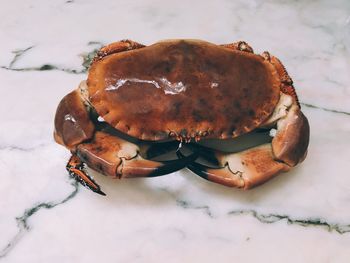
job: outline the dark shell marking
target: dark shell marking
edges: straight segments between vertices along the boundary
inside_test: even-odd
[[[274,66],[261,56],[246,52],[236,51],[228,48],[197,40],[172,40],[157,43],[150,46],[109,55],[100,59],[92,64],[87,81],[91,103],[98,113],[111,125],[117,129],[132,136],[146,140],[160,140],[167,139],[169,135],[183,138],[207,136],[209,138],[231,138],[250,131],[262,124],[272,113],[279,99],[280,89],[280,81]]]

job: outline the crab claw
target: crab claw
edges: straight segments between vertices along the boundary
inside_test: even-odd
[[[238,153],[228,154],[224,154],[220,152],[216,152],[216,155],[219,161],[222,166],[218,168],[214,168],[198,163],[192,163],[187,166],[190,170],[205,179],[216,183],[231,187],[235,187],[239,188],[248,189],[252,188],[261,184],[275,176],[280,172],[284,172],[289,170],[291,166],[275,160],[272,152],[271,145],[266,144]]]
[[[297,164],[301,162],[305,159],[307,153],[307,149],[309,142],[309,124],[307,119],[301,111],[297,105],[293,105],[289,110],[287,116],[281,119],[277,123],[277,131],[272,141],[272,147],[275,158],[291,166],[295,166]]]
[[[83,163],[78,156],[73,154],[67,164],[66,168],[72,178],[73,178],[80,183],[85,187],[93,191],[94,192],[105,196],[106,194],[105,193],[101,191],[100,187],[88,174],[84,168],[84,164]]]
[[[90,113],[85,101],[84,100],[84,93],[86,88],[86,82],[82,81],[78,88],[64,97],[59,104],[56,112],[55,119],[55,124],[54,137],[57,143],[61,144],[70,149],[74,149],[76,145],[84,141],[88,140],[92,138],[94,133],[94,125],[90,118]]]

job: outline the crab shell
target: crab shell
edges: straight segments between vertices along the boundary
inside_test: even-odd
[[[264,122],[274,110],[280,97],[280,79],[274,66],[262,57],[248,52],[237,51],[221,46],[198,40],[173,40],[159,42],[150,46],[118,53],[111,54],[95,61],[91,66],[87,82],[90,103],[100,116],[113,127],[127,134],[140,139],[156,141],[166,139],[170,136],[174,136],[179,139],[201,138],[201,137],[226,139],[235,137],[253,130]]]

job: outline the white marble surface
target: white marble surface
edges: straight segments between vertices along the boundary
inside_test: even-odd
[[[159,1],[105,1],[81,0],[43,1],[17,0],[13,1],[1,1],[0,18],[0,87],[1,93],[0,114],[0,262],[214,262],[350,262],[350,144],[350,1]],[[94,174],[108,197],[102,197],[75,185],[66,175],[65,165],[69,152],[54,142],[52,136],[55,109],[60,99],[86,77],[83,58],[102,44],[129,38],[145,44],[168,38],[200,38],[216,43],[227,43],[241,39],[248,41],[258,53],[267,50],[282,60],[293,78],[305,113],[309,119],[311,127],[311,139],[308,157],[302,165],[258,188],[245,192],[207,182],[187,171],[181,171],[161,178],[145,179],[115,180]]]

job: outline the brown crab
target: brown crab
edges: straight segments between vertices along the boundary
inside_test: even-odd
[[[242,41],[225,45],[217,45],[199,40],[167,40],[146,46],[127,39],[104,47],[98,52],[91,65],[87,80],[82,82],[77,89],[65,96],[60,103],[56,111],[54,139],[69,149],[73,155],[67,165],[68,172],[80,182],[95,192],[103,194],[98,185],[87,173],[84,168],[84,162],[91,168],[104,174],[119,178],[159,176],[187,167],[205,179],[228,186],[247,189],[263,183],[281,172],[286,171],[305,159],[309,140],[309,124],[302,112],[291,79],[281,62],[275,57],[266,52],[261,55],[255,54],[250,46]],[[271,131],[272,141],[239,152],[227,153],[198,145],[199,140],[204,139],[225,140],[238,137],[245,134],[266,129]],[[166,161],[157,161],[149,159],[176,140],[182,142],[190,143],[193,152],[186,156],[178,150],[176,160]],[[220,167],[210,167],[194,160],[199,156],[210,157],[218,163]],[[157,151],[152,150],[156,142]]]

